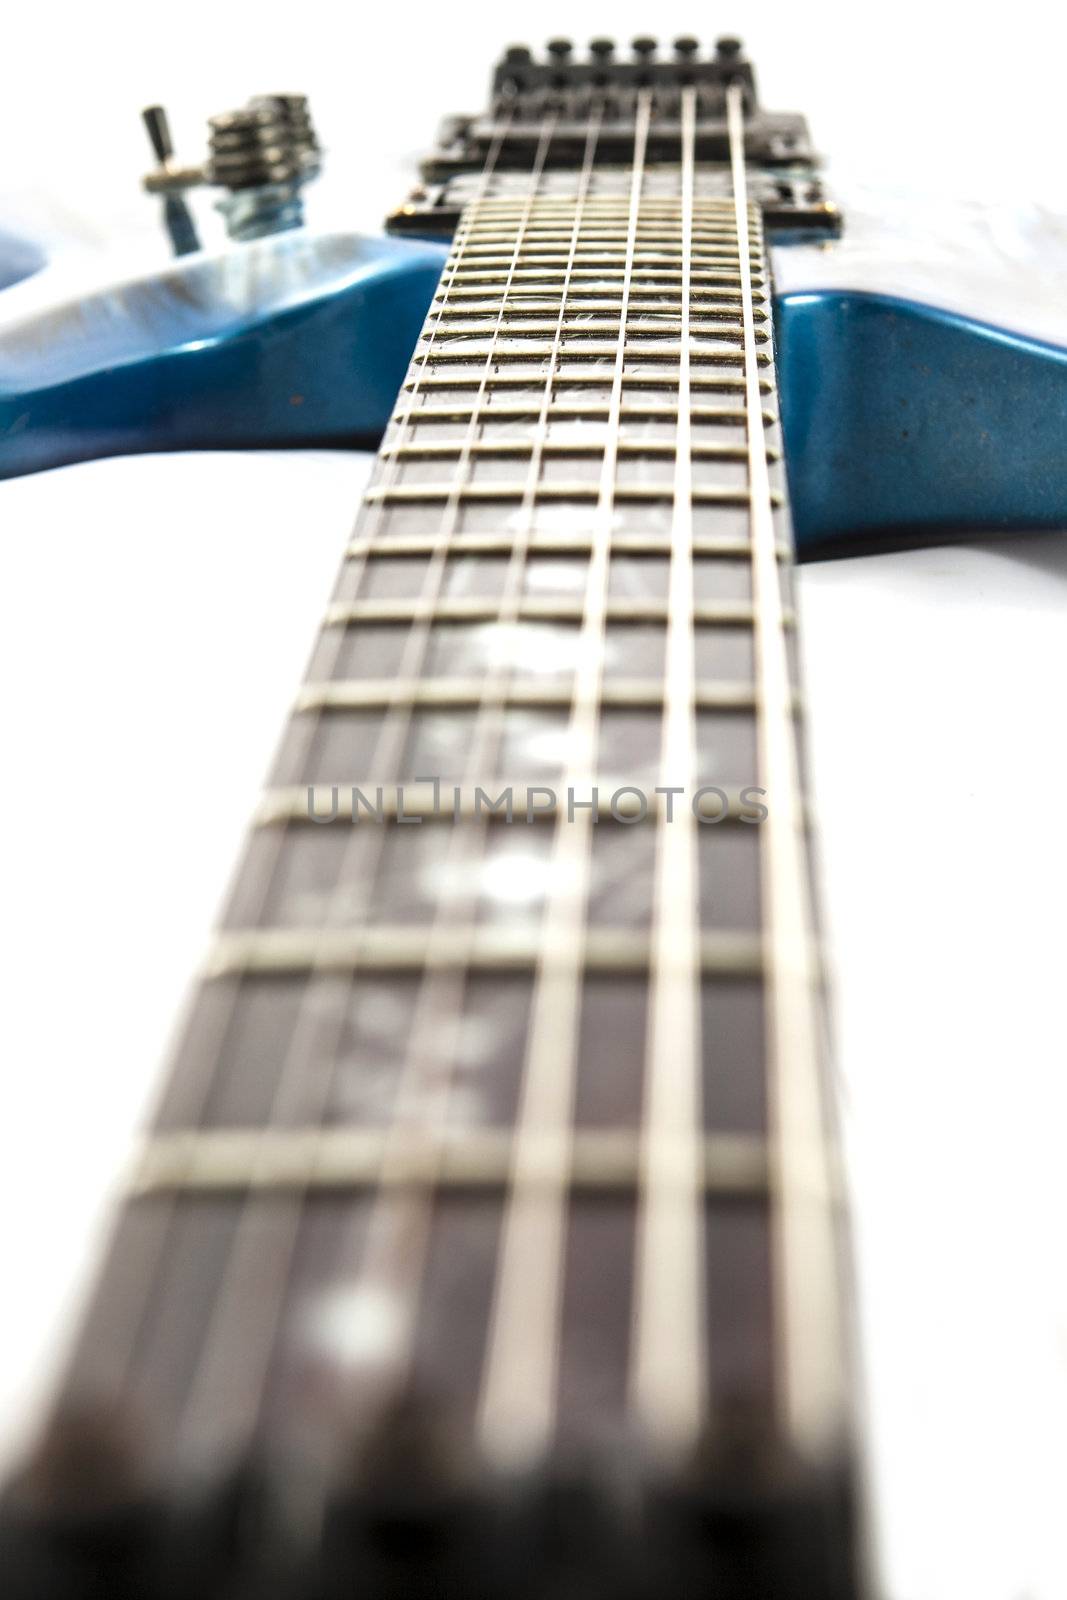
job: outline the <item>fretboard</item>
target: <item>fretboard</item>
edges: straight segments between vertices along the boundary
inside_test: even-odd
[[[836,1253],[837,1179],[819,1045],[818,962],[811,932],[798,728],[788,504],[777,405],[769,272],[759,209],[746,192],[740,91],[731,91],[732,165],[693,159],[694,92],[682,93],[682,161],[646,162],[651,98],[639,96],[632,164],[601,165],[592,121],[580,166],[552,168],[549,120],[524,171],[493,169],[467,180],[453,250],[411,364],[158,1111],[134,1166],[108,1261],[58,1407],[102,1404],[135,1415],[153,1459],[177,1479],[262,1451],[327,1484],[336,1457],[402,1407],[424,1404],[493,1468],[518,1469],[564,1454],[634,1447],[675,1466],[727,1445],[823,1473],[835,1506],[848,1446],[847,1388]]]

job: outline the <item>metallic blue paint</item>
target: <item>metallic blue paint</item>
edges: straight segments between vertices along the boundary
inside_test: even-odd
[[[783,427],[798,553],[803,556],[887,537],[925,539],[981,530],[1002,532],[1067,527],[1067,351],[927,306],[882,295],[837,290],[786,294],[776,302],[776,332]]]
[[[179,449],[374,444],[385,427],[447,254],[441,245],[298,230],[210,257],[190,257],[166,271],[44,312],[0,333],[0,478],[103,455]],[[820,291],[782,295],[775,307],[783,423],[798,548],[802,556],[886,538],[921,539],[980,529],[1067,527],[1067,351],[909,301],[860,292]]]
[[[47,258],[43,249],[32,241],[0,228],[0,290],[11,287],[38,272],[46,265]]]
[[[447,254],[439,245],[344,235],[317,236],[295,233],[235,248],[220,257],[192,257],[159,275],[90,296],[0,333],[0,478],[105,455],[182,449],[375,444],[387,423]]]

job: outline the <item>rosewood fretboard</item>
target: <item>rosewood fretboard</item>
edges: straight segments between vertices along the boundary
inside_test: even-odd
[[[338,1463],[401,1407],[424,1407],[493,1467],[514,1470],[579,1449],[617,1465],[620,1449],[685,1473],[701,1451],[734,1456],[755,1500],[815,1473],[815,1522],[836,1505],[848,1452],[847,1389],[834,1242],[836,1194],[818,1050],[817,989],[797,766],[789,526],[761,210],[746,190],[741,89],[729,91],[730,162],[695,160],[696,91],[682,90],[679,160],[647,160],[653,97],[636,95],[631,163],[603,165],[592,114],[580,165],[554,165],[555,118],[546,116],[524,171],[497,162],[453,185],[463,210],[453,250],[402,391],[181,1046],[134,1176],[56,1414],[119,1407],[155,1472],[181,1483],[248,1455],[300,1465],[301,1481],[326,1497]]]

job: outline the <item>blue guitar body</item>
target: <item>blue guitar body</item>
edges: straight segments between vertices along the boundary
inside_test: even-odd
[[[1015,849],[1030,798],[1066,772],[1046,713],[1015,685],[1051,685],[1061,605],[1023,539],[1016,556],[966,551],[975,536],[1067,529],[1067,228],[1012,199],[1010,212],[872,190],[829,198],[803,116],[766,110],[739,40],[510,45],[495,70],[488,110],[449,119],[384,237],[306,224],[305,193],[324,163],[303,95],[261,95],[210,119],[206,159],[184,166],[160,106],[143,113],[157,165],[145,178],[176,257],[122,277],[88,246],[50,261],[0,229],[0,480],[106,457],[215,450],[372,449],[387,437],[352,534],[345,527],[360,462],[339,457],[254,461],[246,541],[228,567],[215,540],[249,463],[180,461],[181,490],[161,508],[163,470],[86,471],[7,489],[24,513],[56,534],[18,563],[10,671],[29,783],[14,843],[25,897],[8,918],[31,959],[16,1058],[50,1093],[39,1099],[48,1169],[98,1192],[72,1225],[40,1204],[24,1229],[25,1276],[62,1240],[69,1268],[99,1231],[103,1164],[115,1140],[76,1113],[107,1093],[143,1107],[143,1044],[160,948],[182,948],[230,808],[263,758],[258,703],[290,680],[285,632],[343,542],[343,562],[174,1052],[166,1086],[107,1192],[113,1234],[65,1371],[30,1397],[27,1463],[7,1482],[0,1385],[0,1600],[858,1600],[1034,1592],[1047,1567],[1045,1479],[1061,1435],[1022,1417],[1054,1415],[1056,1301],[1044,1296],[1050,1247],[1019,1249],[1034,1216],[1055,1216],[1055,1140],[1034,1144],[1029,1094],[1013,1124],[1001,1089],[1002,1059],[1044,1065],[1042,997],[1057,990],[1045,841]],[[823,578],[822,682],[836,686],[840,739],[818,748],[803,723],[821,659],[799,637]],[[864,1171],[860,1233],[890,1244],[888,1276],[866,1279],[843,1251],[849,1193]],[[929,1545],[886,1580],[869,1570],[881,1534],[870,1489],[897,1476],[884,1542]],[[957,541],[952,554],[811,567],[795,584],[788,536],[800,560]],[[1009,1530],[959,1583],[976,1503]],[[829,1073],[826,991],[843,970],[842,1077]],[[818,931],[826,851],[808,852],[824,811],[830,851],[828,940]],[[988,1194],[1001,1148],[1019,1146],[1028,1168]],[[1013,969],[990,928],[1036,929]],[[1023,819],[997,846],[1009,775]],[[858,1368],[855,1335],[873,1325],[871,1372]],[[868,1424],[884,1428],[884,1454],[863,1466]]]
[[[1038,530],[1063,526],[1067,516],[1067,351],[926,305],[873,293],[830,290],[783,295],[776,309],[780,393],[795,530],[799,554],[854,547],[860,539],[927,540],[958,532]]]
[[[0,476],[8,477],[100,456],[187,449],[310,446],[374,446],[387,422],[448,252],[441,244],[295,230],[213,255],[190,255],[161,273],[5,319],[0,328]],[[886,294],[836,287],[780,294],[775,319],[783,417],[796,536],[801,557],[872,540],[930,540],[961,530],[1029,530],[1060,526],[1067,518],[1067,350],[945,310]],[[0,298],[0,310],[28,292],[39,299],[46,272]]]
[[[193,449],[375,444],[385,427],[447,254],[441,246],[346,235],[310,235],[300,230],[215,255],[188,258],[161,274],[95,293],[75,304],[42,311],[0,338],[0,476],[13,476],[91,457]]]
[[[42,269],[47,264],[47,257],[43,249],[34,242],[23,237],[19,234],[0,228],[0,290],[6,289],[30,277]]]

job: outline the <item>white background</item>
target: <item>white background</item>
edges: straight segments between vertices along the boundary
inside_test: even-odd
[[[845,1122],[853,1168],[880,1563],[887,1600],[1060,1600],[1067,1591],[1067,1285],[1065,1279],[1064,825],[1063,685],[1067,676],[1067,545],[1054,536],[808,567],[801,582],[810,716]],[[321,453],[106,461],[0,485],[0,649],[4,818],[0,836],[2,1210],[6,1300],[0,1346],[0,1439],[15,1441],[71,1312],[109,1176],[117,1168],[197,960],[354,514],[366,461]],[[741,31],[753,47],[768,104],[805,109],[846,193],[850,175],[943,191],[1064,201],[1063,23],[1033,4],[1001,9],[763,4],[756,17],[675,6],[406,7],[186,3],[170,12],[106,1],[93,7],[23,6],[6,23],[0,99],[0,215],[94,251],[155,244],[155,212],[136,188],[146,158],[138,107],[157,98],[169,104],[182,152],[199,157],[203,117],[260,91],[309,91],[330,152],[333,198],[322,187],[318,218],[371,229],[402,190],[441,113],[480,105],[489,64],[502,42],[557,32]]]

